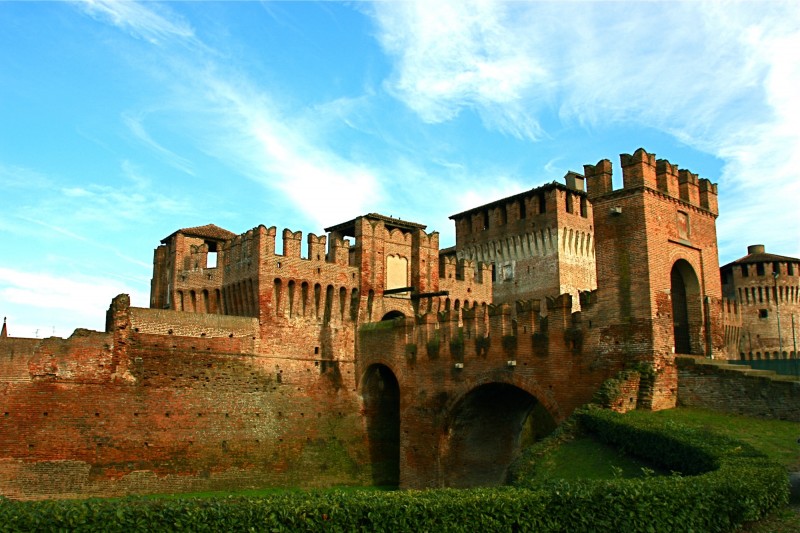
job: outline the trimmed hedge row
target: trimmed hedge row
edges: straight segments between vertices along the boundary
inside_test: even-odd
[[[667,469],[700,475],[690,476],[679,475],[633,479],[564,481],[560,480],[525,487],[526,479],[517,480],[518,487],[484,489],[381,492],[349,492],[291,493],[255,498],[234,497],[210,499],[156,500],[139,499],[29,502],[12,502],[0,498],[0,531],[74,530],[85,531],[248,531],[629,531],[731,531],[744,521],[757,520],[769,510],[788,501],[788,484],[785,470],[742,443],[675,425],[629,417],[598,409],[586,409],[575,415],[579,425],[604,441],[621,447],[628,453],[653,461]]]

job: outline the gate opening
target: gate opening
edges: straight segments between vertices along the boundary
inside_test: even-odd
[[[399,384],[393,372],[387,366],[378,364],[368,368],[365,374],[362,389],[372,471],[373,485],[395,487],[399,486],[400,469],[399,465],[400,445],[400,403]]]

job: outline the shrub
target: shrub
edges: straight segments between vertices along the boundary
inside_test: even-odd
[[[745,444],[711,433],[651,420],[642,420],[599,409],[582,409],[573,417],[580,428],[566,428],[552,438],[554,442],[575,430],[592,432],[600,439],[682,474],[669,476],[628,479],[567,481],[563,479],[526,487],[525,466],[516,470],[518,486],[486,489],[379,492],[295,492],[255,498],[235,497],[203,499],[159,500],[133,498],[113,500],[16,502],[0,498],[0,531],[119,531],[127,533],[139,531],[411,531],[694,531],[715,532],[735,530],[742,522],[759,519],[769,510],[788,501],[788,482],[785,470]]]

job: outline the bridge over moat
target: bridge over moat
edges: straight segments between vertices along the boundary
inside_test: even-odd
[[[577,407],[589,401],[602,382],[622,368],[623,359],[613,356],[600,357],[583,353],[581,343],[557,328],[554,335],[547,334],[547,322],[574,321],[569,294],[548,302],[548,319],[539,316],[539,301],[518,302],[514,309],[508,305],[479,307],[458,312],[434,313],[412,318],[401,317],[360,327],[356,369],[374,458],[376,482],[416,488],[442,486],[461,487],[504,484],[508,467],[522,446],[547,434]]]

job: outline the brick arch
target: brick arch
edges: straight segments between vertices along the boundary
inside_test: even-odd
[[[481,377],[459,387],[446,403],[438,438],[438,452],[439,478],[443,486],[462,487],[501,485],[507,482],[508,468],[521,450],[524,438],[529,442],[552,431],[563,417],[557,405],[535,381],[514,375],[502,376],[494,375]]]
[[[444,406],[445,412],[450,413],[471,392],[481,386],[494,383],[509,385],[521,389],[537,399],[547,410],[556,422],[560,423],[566,417],[558,404],[546,388],[542,387],[534,378],[525,376],[515,371],[500,376],[495,372],[485,373],[466,379],[449,395],[449,399]]]
[[[380,486],[398,486],[400,479],[400,448],[401,400],[399,379],[396,373],[386,364],[373,362],[362,373],[359,386],[362,400],[362,409],[366,429],[373,484]]]
[[[676,353],[702,354],[702,347],[703,311],[701,282],[696,269],[688,260],[682,258],[674,261],[670,270],[670,287],[673,323],[673,344]]]
[[[410,300],[398,298],[382,298],[380,301],[380,306],[376,309],[374,309],[372,317],[370,321],[379,321],[382,317],[391,312],[400,313],[407,317],[415,316],[414,310]]]

